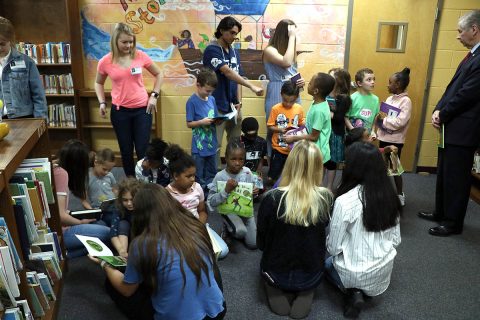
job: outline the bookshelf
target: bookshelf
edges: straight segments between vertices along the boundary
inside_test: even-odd
[[[14,244],[24,265],[22,250],[19,240],[19,232],[17,228],[10,192],[8,186],[9,181],[20,164],[26,157],[49,157],[50,152],[49,147],[49,137],[47,133],[47,127],[44,119],[21,119],[19,120],[6,120],[10,127],[10,133],[0,143],[0,187],[0,212],[5,219],[13,238]],[[65,257],[65,249],[62,240],[62,230],[57,203],[56,194],[54,191],[55,203],[48,206],[52,215],[48,222],[50,228],[58,233],[63,254]],[[61,279],[54,284],[54,290],[57,297],[56,301],[50,302],[50,310],[45,316],[40,319],[45,320],[55,319],[58,311],[63,283],[63,279]],[[32,304],[28,292],[25,269],[20,272],[20,297],[28,300],[30,307]],[[62,271],[65,271],[67,267],[63,259],[61,266]],[[53,176],[51,180],[53,190],[55,188]]]

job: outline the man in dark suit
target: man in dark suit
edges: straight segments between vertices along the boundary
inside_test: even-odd
[[[438,158],[435,209],[433,213],[421,211],[417,215],[424,219],[440,222],[438,226],[429,229],[430,234],[436,236],[449,236],[453,234],[461,234],[463,230],[463,224],[469,199],[472,177],[471,172],[475,150],[480,143],[480,10],[474,10],[459,18],[457,39],[470,50],[458,67],[455,74],[445,90],[432,115],[432,125],[438,129],[444,128],[444,148],[438,148]]]

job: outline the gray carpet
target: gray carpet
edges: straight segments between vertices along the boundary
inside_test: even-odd
[[[401,222],[402,242],[398,249],[390,286],[384,294],[368,301],[359,319],[479,319],[480,312],[480,206],[470,200],[463,234],[446,238],[439,238],[428,235],[427,230],[433,223],[418,219],[415,212],[433,207],[435,183],[435,175],[423,176],[413,174],[404,174],[406,202]],[[276,316],[270,312],[260,283],[259,268],[261,251],[249,251],[240,243],[236,243],[234,253],[229,254],[226,259],[219,263],[222,274],[226,301],[229,308],[225,319],[276,319],[287,318]],[[87,319],[91,320],[116,319],[126,319],[117,310],[104,291],[103,284],[105,278],[102,269],[85,258],[80,258],[69,261],[69,270],[66,275],[58,319]],[[311,313],[307,319],[342,319],[342,295],[325,280],[316,291]],[[212,215],[209,220],[214,229],[220,230],[220,218]]]

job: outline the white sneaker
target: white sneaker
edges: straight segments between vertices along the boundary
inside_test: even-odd
[[[402,207],[405,206],[405,197],[404,193],[400,194],[398,196],[400,203]]]

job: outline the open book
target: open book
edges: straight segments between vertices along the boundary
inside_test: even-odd
[[[86,210],[72,211],[71,210],[70,215],[78,219],[95,219],[99,220],[101,217],[102,210],[100,209],[90,209]]]
[[[212,118],[212,119],[217,120],[230,120],[235,119],[235,123],[236,122],[238,111],[233,103],[231,103],[231,111],[228,113],[222,115],[218,115]]]
[[[89,255],[105,261],[109,264],[115,268],[126,267],[126,262],[124,258],[118,256],[114,256],[113,253],[99,238],[79,235],[75,235],[82,243],[86,248]]]

